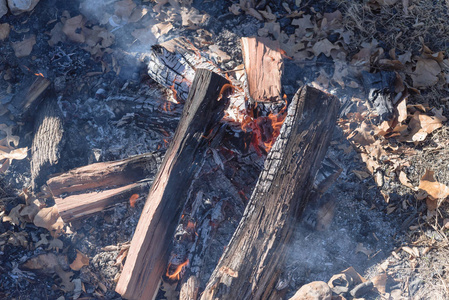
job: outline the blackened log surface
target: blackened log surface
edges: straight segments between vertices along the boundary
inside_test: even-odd
[[[228,81],[222,77],[205,69],[198,69],[185,105],[181,119],[172,142],[165,156],[161,167],[155,179],[144,207],[132,241],[125,265],[115,290],[127,299],[152,299],[157,291],[159,283],[167,265],[170,243],[175,231],[190,186],[196,172],[203,162],[205,152],[208,146],[207,134],[216,126],[223,116],[226,103],[225,99],[217,101],[221,89]]]
[[[50,175],[59,171],[58,163],[60,158],[64,140],[63,139],[63,123],[61,117],[61,112],[57,103],[56,100],[47,100],[37,112],[37,116],[35,120],[35,130],[31,150],[31,172],[33,188],[35,189],[43,185]]]
[[[314,178],[326,153],[335,124],[339,103],[337,98],[310,87],[304,87],[297,92],[289,108],[288,113],[280,134],[268,156],[263,170],[240,223],[211,277],[201,299],[277,299],[281,296],[276,294],[275,286],[283,267],[286,246],[293,232],[297,214],[302,210],[306,203],[313,184]]]

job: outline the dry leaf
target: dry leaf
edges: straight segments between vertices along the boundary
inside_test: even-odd
[[[9,222],[12,224],[17,226],[20,225],[20,219],[21,221],[20,214],[20,210],[25,206],[22,204],[20,204],[18,205],[12,209],[11,210],[8,216],[3,216],[3,222]]]
[[[25,39],[22,41],[16,42],[12,42],[11,45],[15,53],[15,56],[19,58],[28,56],[31,52],[33,48],[33,47],[36,43],[36,36],[32,34],[29,38]]]
[[[69,271],[69,272],[64,271],[60,266],[56,266],[55,269],[55,271],[61,279],[62,281],[61,286],[60,284],[61,290],[63,290],[65,292],[71,292],[74,290],[75,286],[71,279],[74,274],[74,273]]]
[[[7,159],[8,159],[11,161],[14,159],[19,160],[23,159],[27,157],[28,148],[26,147],[24,148],[15,149],[9,152],[5,152],[1,150],[0,151],[0,160]]]
[[[23,267],[30,270],[39,270],[45,273],[51,273],[55,270],[53,269],[60,264],[57,256],[53,253],[44,253],[32,258],[31,258],[25,262],[22,266]]]
[[[353,284],[356,285],[362,283],[366,281],[366,279],[359,274],[353,267],[349,267],[340,273],[344,274],[349,277],[352,278]]]
[[[66,21],[62,29],[63,32],[71,41],[79,43],[85,43],[84,26],[85,22],[83,17],[84,16],[80,15],[74,17],[67,20]]]
[[[58,237],[61,232],[64,224],[62,218],[60,217],[56,206],[52,206],[54,207],[45,208],[41,209],[37,215],[35,217],[33,222],[36,226],[45,228],[50,232],[53,237]]]
[[[408,179],[406,174],[402,171],[400,171],[399,177],[399,181],[405,186],[410,188],[414,190],[415,188],[411,183],[409,179]]]
[[[418,200],[422,200],[426,198],[426,197],[433,201],[446,199],[449,195],[449,187],[436,181],[434,177],[434,172],[430,170],[426,170],[426,172],[421,179],[419,186],[419,191],[417,197]]]
[[[298,26],[298,28],[295,32],[298,38],[302,38],[307,32],[307,29],[312,29],[316,26],[312,23],[311,19],[311,15],[304,15],[303,17],[292,20],[292,22],[291,24],[295,26]]]
[[[166,35],[173,27],[172,23],[168,22],[164,22],[156,24],[150,28],[155,37],[158,38],[162,36],[162,35]]]
[[[77,254],[75,260],[70,264],[70,268],[75,271],[81,270],[80,269],[84,266],[89,265],[89,258],[84,254],[78,250],[76,250]]]
[[[407,109],[406,98],[404,98],[397,104],[398,118],[398,122],[400,123],[406,120],[407,118]]]
[[[230,8],[229,6],[229,11],[235,15],[240,15],[241,13],[241,9],[239,5],[237,4],[232,4]]]
[[[10,25],[7,23],[3,23],[1,24],[0,25],[0,41],[2,41],[6,39],[9,35],[10,31]]]
[[[75,299],[75,300],[79,298],[82,292],[83,292],[81,279],[77,278],[77,279],[72,280],[72,282],[74,285],[73,295],[73,299]]]
[[[352,170],[352,174],[353,172],[361,181],[369,177],[371,175],[368,172],[359,170]]]
[[[47,250],[54,250],[58,251],[63,248],[63,242],[60,240],[55,238],[49,242],[49,246],[48,246]]]
[[[381,294],[385,294],[386,290],[387,274],[383,273],[383,274],[378,275],[371,279],[371,280],[373,283],[374,288]]]
[[[124,19],[126,20],[130,17],[132,12],[136,6],[136,4],[131,0],[123,0],[114,3],[115,12],[114,12],[116,16],[121,17],[119,18]]]
[[[418,88],[424,88],[429,87],[435,85],[438,81],[438,76],[441,72],[441,69],[439,65],[435,60],[431,59],[426,59],[420,58],[417,63],[415,70],[411,75],[413,82],[413,87]]]
[[[331,43],[328,39],[324,39],[315,43],[312,49],[315,55],[317,56],[322,53],[328,57],[330,57],[332,49],[333,50],[338,50],[340,47]]]
[[[48,44],[52,47],[53,47],[60,42],[64,42],[66,39],[66,35],[64,34],[62,30],[64,25],[60,22],[59,22],[57,23],[56,23],[52,30],[50,32],[50,40],[48,40]]]

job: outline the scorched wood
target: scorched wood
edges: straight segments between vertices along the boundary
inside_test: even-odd
[[[8,106],[8,108],[12,113],[21,117],[27,114],[32,108],[36,108],[42,98],[41,96],[46,89],[47,89],[51,82],[50,80],[41,76],[37,76],[32,79],[32,83],[20,90],[13,98],[11,102]]]
[[[276,102],[282,100],[281,93],[281,80],[283,69],[283,59],[280,50],[279,43],[265,38],[243,37],[241,40],[243,57],[247,81],[248,95],[253,102]]]
[[[296,216],[304,208],[313,185],[314,178],[326,153],[335,124],[339,103],[337,98],[310,87],[304,87],[297,92],[288,110],[288,114],[277,139],[267,157],[264,169],[260,175],[254,191],[240,223],[213,273],[200,299],[279,299],[275,287],[283,267],[286,246],[293,232],[296,222]]]
[[[208,136],[223,116],[226,103],[225,99],[218,101],[222,87],[229,82],[222,77],[205,69],[198,69],[196,73],[178,126],[173,139],[152,186],[135,232],[123,271],[116,287],[116,291],[126,299],[152,299],[157,292],[161,276],[164,274],[168,259],[168,251],[190,186],[196,172],[203,161],[205,152],[208,146]]]
[[[160,158],[161,154],[156,152],[144,154],[117,161],[97,163],[77,168],[49,179],[47,185],[55,200],[60,215],[65,222],[69,222],[74,220],[105,209],[119,202],[128,201],[133,194],[137,194],[141,196],[147,193],[152,180],[157,171],[158,161],[160,162]]]

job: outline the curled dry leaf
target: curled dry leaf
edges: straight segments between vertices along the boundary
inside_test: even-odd
[[[8,159],[11,161],[15,159],[17,160],[21,160],[27,157],[28,148],[26,146],[25,148],[21,148],[12,150],[9,152],[5,152],[1,150],[0,151],[0,160],[7,159]]]
[[[441,72],[441,69],[437,61],[432,59],[428,59],[420,58],[417,63],[415,70],[411,75],[413,82],[413,87],[418,88],[424,88],[429,87],[435,85],[438,81],[438,76]]]
[[[60,263],[58,257],[53,253],[45,253],[32,258],[31,258],[25,262],[22,266],[23,267],[30,270],[40,270],[41,272],[48,273],[53,273],[55,268],[56,267],[60,265]]]
[[[334,50],[338,50],[339,48],[339,46],[332,44],[328,39],[324,39],[315,43],[313,47],[312,46],[312,50],[316,56],[317,56],[322,53],[328,57],[332,56],[331,55],[331,51]]]
[[[427,198],[432,201],[442,200],[446,199],[449,195],[449,187],[436,181],[434,175],[434,171],[426,170],[426,172],[421,179],[419,186],[419,191],[417,197],[418,201]]]
[[[131,15],[131,14],[136,6],[136,4],[131,0],[123,0],[114,3],[115,12],[115,15],[123,19],[127,20]]]
[[[8,216],[4,216],[3,218],[3,222],[9,222],[12,224],[17,226],[20,225],[21,220],[20,211],[24,206],[23,204],[20,204],[18,205],[12,209],[11,210]]]
[[[33,48],[33,47],[36,43],[36,37],[35,35],[31,35],[31,36],[27,38],[22,41],[16,42],[12,42],[11,45],[15,53],[15,56],[19,58],[28,56],[31,52]]]
[[[373,283],[374,288],[381,294],[385,294],[386,290],[387,274],[383,273],[383,274],[378,275],[371,279],[371,280]]]
[[[80,269],[84,266],[89,265],[89,258],[84,254],[78,250],[76,250],[77,254],[75,260],[70,264],[70,268],[75,271],[81,270]]]

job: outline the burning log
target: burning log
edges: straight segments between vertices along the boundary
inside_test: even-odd
[[[168,259],[168,250],[190,186],[196,172],[203,162],[205,152],[208,146],[208,141],[214,129],[223,116],[226,103],[225,98],[218,101],[222,88],[229,82],[222,77],[210,71],[200,68],[196,73],[176,132],[154,181],[133,238],[124,268],[116,288],[117,292],[127,299],[152,299],[157,291],[161,277],[165,272]]]
[[[31,170],[32,184],[34,189],[43,184],[52,173],[59,172],[58,164],[64,144],[63,133],[64,133],[62,120],[61,116],[62,114],[55,100],[54,99],[46,102],[41,106],[37,112],[35,122],[35,133],[33,139],[31,150]]]
[[[304,87],[297,92],[290,106],[279,136],[268,155],[264,169],[260,175],[257,184],[240,223],[209,280],[201,299],[278,299],[279,297],[275,288],[282,268],[286,246],[293,232],[296,222],[296,216],[303,210],[313,185],[314,178],[321,164],[330,141],[337,115],[339,102],[337,98],[310,87]]]
[[[277,102],[282,100],[281,91],[281,80],[283,69],[283,59],[280,50],[280,46],[278,42],[267,39],[268,38],[243,37],[241,40],[243,57],[247,81],[248,94],[252,102]]]
[[[78,168],[51,178],[47,181],[47,185],[55,200],[60,215],[65,222],[69,222],[75,219],[100,211],[117,203],[130,199],[130,196],[137,194],[142,195],[147,193],[152,179],[156,173],[161,154],[156,153],[135,156],[119,161],[96,163]]]

